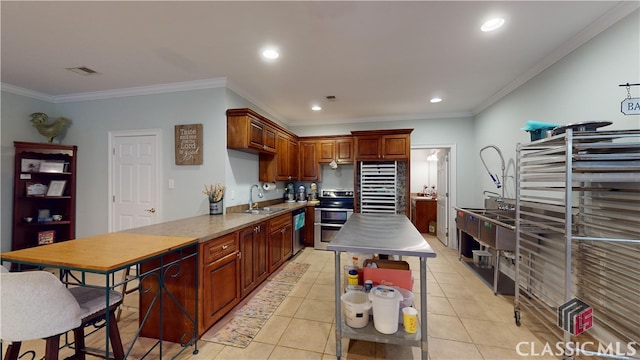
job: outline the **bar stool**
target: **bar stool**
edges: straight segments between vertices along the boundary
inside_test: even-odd
[[[2,268],[0,272],[0,295],[2,299],[0,311],[2,318],[0,322],[0,332],[3,341],[9,342],[5,356],[5,360],[18,360],[21,345],[23,341],[42,339],[46,339],[45,360],[57,360],[61,335],[80,326],[82,322],[82,312],[78,303],[70,292],[53,274],[43,271],[18,272],[14,273],[5,272],[6,268]]]
[[[74,329],[75,351],[75,360],[84,360],[86,354],[98,355],[87,351],[85,346],[84,337],[84,328],[90,326],[94,325],[106,319],[106,307],[105,290],[97,288],[81,287],[73,287],[68,290],[74,297],[80,306],[82,319],[82,325]],[[122,293],[111,290],[109,293],[109,318],[107,331],[108,331],[114,358],[118,360],[124,359],[124,352],[116,319],[116,310],[122,304],[123,298]]]

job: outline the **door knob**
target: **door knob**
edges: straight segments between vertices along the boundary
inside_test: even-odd
[[[145,209],[144,211],[152,213],[155,213],[156,211],[156,209],[154,208],[150,208],[152,209]]]

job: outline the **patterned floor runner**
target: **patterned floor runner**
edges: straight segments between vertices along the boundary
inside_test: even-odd
[[[279,273],[269,280],[265,286],[234,314],[233,318],[223,328],[216,332],[210,334],[211,330],[204,334],[201,338],[201,340],[212,342],[243,348],[249,345],[252,340],[279,306],[297,282],[309,268],[310,264],[290,262]]]

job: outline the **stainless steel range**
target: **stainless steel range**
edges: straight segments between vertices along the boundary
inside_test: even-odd
[[[320,203],[316,206],[315,211],[314,236],[314,248],[326,250],[328,244],[335,235],[342,227],[353,213],[354,205],[354,191],[341,189],[322,189],[319,198]]]

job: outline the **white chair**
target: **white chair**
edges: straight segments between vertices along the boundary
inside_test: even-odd
[[[14,360],[18,358],[22,341],[41,339],[46,339],[45,360],[58,360],[60,336],[68,331],[79,327],[82,323],[82,310],[74,297],[62,283],[53,274],[43,271],[35,271],[10,273],[0,269],[0,315],[0,336],[4,342],[10,342],[7,348],[5,359]]]
[[[104,320],[106,312],[105,303],[105,290],[83,287],[66,288],[53,274],[43,271],[34,271],[10,273],[0,265],[0,291],[1,301],[0,338],[11,343],[8,347],[5,359],[14,360],[18,358],[22,341],[32,340],[44,338],[47,342],[45,352],[45,359],[50,360],[58,359],[60,336],[73,329],[75,342],[75,359],[80,360],[85,359],[84,328]],[[112,347],[113,355],[116,360],[124,359],[124,352],[115,316],[115,311],[122,301],[122,294],[110,290],[109,297],[109,308],[110,312],[108,332]]]

